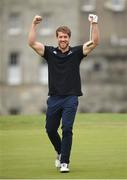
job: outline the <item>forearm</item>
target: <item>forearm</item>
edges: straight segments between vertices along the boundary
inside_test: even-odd
[[[44,51],[45,49],[44,45],[36,40],[36,28],[38,24],[42,21],[42,17],[37,15],[34,17],[29,33],[28,38],[28,40],[29,46],[35,50],[39,55],[43,56],[44,55]]]
[[[30,47],[31,45],[31,47],[35,44],[36,40],[36,24],[32,23],[31,28],[29,32],[28,41]]]
[[[90,22],[90,32],[89,41],[83,44],[83,54],[86,55],[90,53],[99,43],[100,39],[100,35],[98,25],[98,16],[93,14],[89,14],[88,19]]]
[[[100,40],[100,35],[98,25],[97,23],[93,23],[92,26],[92,40],[95,45],[98,45]]]

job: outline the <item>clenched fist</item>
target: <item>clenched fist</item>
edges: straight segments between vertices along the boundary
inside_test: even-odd
[[[36,25],[40,23],[42,21],[42,17],[38,15],[36,15],[33,20],[33,23]]]

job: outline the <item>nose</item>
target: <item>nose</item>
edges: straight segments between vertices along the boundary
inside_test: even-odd
[[[62,36],[61,41],[65,41],[65,38],[63,37]]]

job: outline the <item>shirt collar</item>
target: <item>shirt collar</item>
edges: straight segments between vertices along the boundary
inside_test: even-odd
[[[69,48],[66,52],[62,53],[62,51],[57,47],[54,49],[58,52],[57,53],[65,54],[69,54],[69,53],[71,49],[70,45]]]

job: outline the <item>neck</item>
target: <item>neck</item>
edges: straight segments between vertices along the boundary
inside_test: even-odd
[[[62,53],[64,53],[68,51],[69,50],[69,46],[68,46],[64,49],[63,49],[60,47],[58,47],[59,51],[60,49]]]

